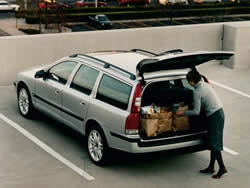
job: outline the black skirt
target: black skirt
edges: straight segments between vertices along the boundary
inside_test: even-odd
[[[223,134],[224,124],[225,118],[223,109],[221,109],[215,112],[211,115],[207,117],[208,136],[207,140],[208,146],[210,150],[215,150],[219,151],[223,150]]]

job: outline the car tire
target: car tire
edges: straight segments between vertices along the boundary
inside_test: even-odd
[[[87,137],[87,142],[88,152],[91,159],[96,165],[101,166],[107,164],[107,161],[109,153],[109,149],[107,144],[106,139],[102,130],[99,126],[92,126],[88,132]]]
[[[33,110],[34,111],[32,102],[30,94],[28,89],[26,88],[28,87],[21,87],[18,91],[18,108],[22,116],[26,118],[31,118],[31,115],[33,114]]]

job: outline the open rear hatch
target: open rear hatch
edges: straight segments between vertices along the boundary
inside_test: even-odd
[[[140,134],[142,138],[146,140],[157,139],[167,139],[171,142],[175,140],[177,142],[188,141],[202,138],[206,133],[206,127],[204,122],[204,115],[192,117],[177,117],[174,112],[180,108],[193,108],[193,93],[187,82],[184,74],[182,75],[170,80],[166,79],[162,79],[157,81],[152,80],[145,84],[141,100],[141,113]],[[231,52],[219,52],[204,52],[186,53],[172,54],[160,56],[155,56],[154,58],[142,60],[137,66],[137,70],[143,81],[144,73],[150,73],[164,70],[179,69],[193,68],[196,66],[211,60],[225,60],[230,58],[235,53]]]
[[[165,70],[181,69],[192,68],[196,66],[207,62],[213,60],[225,60],[230,59],[231,56],[233,56],[234,52],[230,52],[218,51],[211,52],[207,51],[202,51],[198,52],[187,52],[174,54],[170,54],[158,56],[151,58],[144,59],[138,63],[136,68],[138,76],[144,77],[144,73],[150,73]]]

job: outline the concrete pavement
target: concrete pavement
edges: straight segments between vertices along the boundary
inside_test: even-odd
[[[225,146],[240,153],[236,156],[223,152],[224,159],[230,173],[221,180],[214,180],[207,176],[198,173],[198,170],[206,166],[209,160],[209,152],[203,152],[182,156],[147,155],[134,161],[132,157],[128,160],[118,155],[114,157],[115,164],[104,168],[98,167],[92,164],[87,155],[86,147],[81,146],[81,137],[67,129],[61,127],[53,121],[47,120],[41,117],[40,119],[28,120],[21,117],[17,109],[16,98],[13,87],[0,87],[0,112],[13,121],[17,123],[69,160],[95,177],[95,181],[87,181],[69,168],[65,166],[10,126],[9,124],[0,119],[0,161],[1,165],[0,174],[0,188],[29,188],[34,187],[41,188],[86,187],[90,188],[103,187],[125,187],[151,188],[154,187],[182,187],[186,185],[190,187],[197,188],[202,184],[204,188],[213,187],[232,188],[238,186],[245,188],[249,187],[250,183],[249,178],[249,152],[247,143],[249,143],[249,109],[249,98],[242,96],[220,87],[214,86],[224,105],[226,114],[225,139]],[[249,82],[249,76],[250,70],[232,70],[216,63],[199,66],[199,70],[210,79],[250,95]]]
[[[8,35],[6,36],[10,35],[15,36],[21,35],[25,35],[25,33],[19,30],[18,27],[18,26],[23,25],[25,24],[25,20],[23,19],[10,18],[6,19],[0,19],[0,30],[1,34]]]

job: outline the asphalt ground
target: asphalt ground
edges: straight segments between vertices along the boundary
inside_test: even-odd
[[[111,29],[123,29],[134,28],[151,27],[172,26],[180,25],[199,24],[213,23],[224,22],[233,22],[244,21],[248,21],[250,20],[250,16],[248,15],[236,15],[234,16],[227,16],[217,17],[213,16],[207,17],[194,17],[186,18],[188,17],[182,18],[174,18],[171,20],[168,18],[155,19],[139,20],[131,20],[115,21],[111,21],[113,25]],[[72,32],[74,32],[98,30],[99,29],[91,26],[87,23],[78,23],[76,24],[72,23],[68,25],[72,30]]]
[[[25,119],[19,113],[17,107],[17,103],[15,91],[13,86],[5,87],[0,87],[0,188],[27,188],[31,187],[44,188],[55,188],[70,187],[74,188],[83,187],[91,188],[104,187],[127,187],[149,188],[156,187],[162,188],[168,187],[177,188],[185,186],[195,188],[210,188],[214,187],[229,188],[241,187],[242,188],[249,188],[250,182],[250,163],[249,159],[250,155],[249,146],[250,138],[249,134],[250,132],[249,119],[250,113],[249,108],[250,102],[249,69],[240,70],[236,69],[230,69],[216,63],[211,63],[199,66],[200,72],[208,77],[223,103],[226,117],[224,136],[224,149],[223,153],[224,161],[229,172],[228,175],[219,180],[214,180],[208,175],[200,174],[198,171],[208,165],[209,157],[209,151],[190,153],[178,152],[180,153],[158,152],[149,154],[135,155],[117,151],[113,152],[112,163],[105,167],[99,167],[94,165],[90,160],[87,153],[86,140],[83,136],[70,129],[65,126],[54,121],[41,114],[37,114],[32,120]]]
[[[224,22],[228,22],[249,21],[250,19],[250,15],[234,15],[232,16],[225,16],[217,17],[219,16],[197,17],[192,17],[174,18],[171,20],[168,18],[149,19],[127,20],[111,20],[112,24],[113,24],[112,29],[123,29],[136,28],[151,27],[174,26],[179,25],[200,24]],[[12,12],[0,12],[0,36],[17,35],[21,35],[26,34],[18,30],[18,28],[28,29],[39,29],[39,24],[27,24],[24,19],[15,19],[15,14]],[[95,31],[99,29],[91,26],[86,22],[82,22],[80,23],[65,23],[65,32],[70,32]],[[42,33],[48,33],[59,32],[55,29],[45,30],[44,25],[42,25]],[[53,23],[48,25],[53,28]]]

